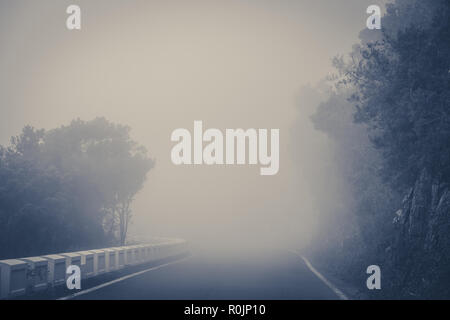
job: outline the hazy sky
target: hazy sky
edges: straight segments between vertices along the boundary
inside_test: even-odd
[[[315,84],[332,70],[330,60],[336,54],[348,52],[365,26],[367,5],[385,2],[373,0],[320,1],[316,0],[197,0],[124,1],[0,0],[0,143],[5,144],[27,124],[48,129],[67,124],[74,118],[89,120],[97,116],[132,126],[132,137],[148,148],[150,155],[156,159],[156,167],[150,171],[145,187],[135,199],[132,232],[152,235],[179,236],[191,239],[226,239],[232,241],[289,240],[313,232],[317,218],[307,180],[300,174],[304,164],[292,160],[293,149],[305,154],[303,162],[327,155],[314,144],[325,138],[313,131],[308,118],[314,107],[297,99],[300,88],[310,83]],[[170,133],[177,128],[192,128],[194,120],[202,120],[205,128],[280,128],[280,172],[274,176],[259,176],[259,166],[195,166],[174,166],[170,160]],[[77,3],[82,9],[82,31],[70,31],[65,28],[66,6]],[[301,129],[303,139],[299,141],[292,139],[291,131],[294,121]]]

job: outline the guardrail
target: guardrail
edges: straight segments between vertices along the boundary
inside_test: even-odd
[[[65,285],[68,275],[66,273],[67,267],[71,265],[78,265],[81,270],[81,279],[86,279],[110,272],[119,270],[128,266],[137,265],[154,261],[160,260],[188,252],[188,246],[186,240],[176,239],[170,239],[160,243],[135,245],[56,254],[16,259],[0,260],[0,299],[6,299],[30,293],[38,292],[53,287]]]

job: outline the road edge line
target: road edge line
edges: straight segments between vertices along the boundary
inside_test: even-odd
[[[308,259],[299,253],[293,250],[288,250],[288,251],[301,258],[305,263],[310,270],[312,272],[323,282],[342,300],[350,300],[347,296],[320,273],[320,272],[316,270],[312,264],[310,263]]]
[[[104,283],[90,288],[88,289],[82,290],[67,296],[62,297],[55,300],[68,300],[82,295],[87,294],[105,287],[142,274],[147,272],[152,271],[171,265],[179,263],[190,258],[192,256],[190,256],[174,261],[170,262],[143,270],[124,276]]]

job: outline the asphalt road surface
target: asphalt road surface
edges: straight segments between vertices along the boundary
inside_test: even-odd
[[[256,299],[339,299],[336,293],[312,272],[301,258],[291,253],[280,250],[269,255],[247,254],[217,256],[213,257],[207,254],[194,253],[189,257],[181,261],[153,270],[138,275],[103,287],[77,296],[72,299],[199,299],[225,299],[229,300]]]

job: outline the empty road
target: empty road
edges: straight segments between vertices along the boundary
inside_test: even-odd
[[[189,257],[181,261],[125,279],[90,292],[80,294],[73,299],[193,299],[289,299],[339,299],[337,294],[311,271],[301,258],[289,252],[279,250],[266,254],[225,254],[221,256],[213,256],[206,253],[194,253]]]

